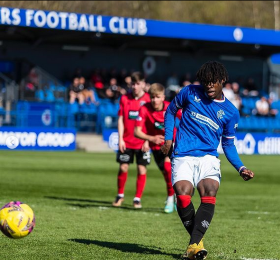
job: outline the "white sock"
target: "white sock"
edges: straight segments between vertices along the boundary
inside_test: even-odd
[[[174,203],[174,196],[172,195],[173,196],[168,196],[166,202],[169,203]]]
[[[134,201],[141,201],[141,199],[137,197],[136,198],[135,196]]]
[[[118,197],[124,198],[124,194],[118,194]]]

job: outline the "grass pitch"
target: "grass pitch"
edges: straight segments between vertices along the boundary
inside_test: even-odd
[[[40,152],[0,151],[0,158],[0,195],[1,206],[12,200],[19,200],[28,204],[33,208],[36,218],[36,226],[32,234],[25,238],[17,240],[10,239],[0,234],[0,260],[20,259],[74,259],[179,259],[186,248],[189,238],[182,225],[176,212],[169,214],[163,213],[166,192],[164,180],[153,161],[149,167],[146,188],[142,199],[143,209],[135,210],[131,207],[135,191],[136,173],[135,164],[131,165],[125,192],[125,202],[122,208],[112,208],[111,204],[116,194],[116,180],[118,165],[115,161],[115,154],[103,154],[78,152]],[[279,156],[242,156],[243,162],[255,172],[255,179],[245,183],[222,155],[222,180],[220,189],[218,193],[215,214],[209,229],[206,234],[204,244],[209,253],[207,260],[234,259],[280,259],[280,171],[280,163]],[[199,197],[196,192],[193,201],[196,208],[199,204]]]

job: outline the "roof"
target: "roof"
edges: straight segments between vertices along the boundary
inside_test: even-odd
[[[117,45],[121,46],[125,43],[138,48],[141,47],[146,48],[154,45],[158,49],[168,49],[176,48],[178,51],[187,49],[194,51],[207,48],[210,52],[216,51],[220,53],[226,51],[234,55],[238,54],[242,55],[250,54],[255,55],[268,56],[274,53],[280,52],[280,31],[229,26],[198,24],[155,20],[112,16],[106,16],[91,14],[83,14],[29,9],[0,7],[0,35],[2,39],[13,39],[12,33],[7,33],[7,27],[18,28],[20,27],[25,29],[25,37],[22,29],[12,29],[22,34],[16,36],[21,39],[31,37],[43,37],[48,36],[47,40],[56,41],[63,41],[60,36],[74,36],[81,35],[81,40],[93,36],[79,33],[80,32],[88,32],[95,33],[100,42],[104,41],[109,44],[106,40],[114,39]],[[54,31],[54,28],[65,31],[59,35],[47,31]],[[36,27],[37,31],[31,30]],[[94,44],[98,44],[97,40]]]

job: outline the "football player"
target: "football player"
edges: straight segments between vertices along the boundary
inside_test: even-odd
[[[134,156],[136,156],[137,171],[138,171],[136,186],[136,193],[133,202],[134,208],[138,209],[142,207],[141,201],[142,193],[143,193],[146,181],[146,167],[150,162],[150,155],[148,143],[134,136],[134,131],[135,121],[138,116],[140,107],[150,100],[149,94],[144,92],[145,82],[145,78],[141,72],[134,72],[131,77],[132,81],[132,93],[127,94],[122,96],[120,100],[120,107],[118,113],[118,123],[119,145],[119,150],[117,154],[117,161],[119,164],[119,169],[117,181],[118,189],[118,194],[112,205],[119,208],[124,200],[124,190],[127,179],[129,166],[134,160]]]
[[[174,124],[174,119],[178,109],[182,109],[182,117],[177,131],[175,145],[172,154],[172,182],[177,198],[177,210],[183,224],[190,235],[190,241],[183,259],[205,259],[207,254],[202,241],[203,237],[209,226],[213,217],[216,200],[216,196],[220,183],[221,175],[217,149],[221,138],[223,150],[227,158],[245,181],[252,179],[255,175],[251,170],[247,169],[240,159],[234,144],[234,140],[239,118],[239,112],[231,102],[226,99],[222,91],[223,85],[228,79],[228,73],[223,64],[215,61],[209,61],[201,66],[197,74],[197,78],[202,85],[190,85],[183,88],[171,102],[165,114],[165,142],[161,149],[163,153],[167,155],[172,147],[172,143]],[[201,199],[201,203],[196,213],[191,200],[192,196],[194,192],[194,188],[197,188]]]

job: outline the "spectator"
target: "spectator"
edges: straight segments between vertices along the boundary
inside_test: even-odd
[[[269,97],[268,99],[269,107],[269,112],[270,116],[275,117],[278,113],[279,112],[278,109],[274,108],[272,108],[272,103],[275,101],[273,97]]]
[[[173,100],[173,99],[179,91],[180,89],[179,81],[176,73],[174,73],[167,79],[166,88],[166,99],[169,101]]]
[[[185,81],[183,81],[182,86],[182,88],[191,84],[191,82],[187,80]]]
[[[243,90],[243,95],[246,96],[258,96],[259,94],[258,90],[253,78],[249,78],[246,83],[244,87],[245,87],[244,92]]]
[[[93,72],[93,74],[91,76],[91,82],[94,88],[96,93],[97,93],[98,97],[102,99],[107,98],[105,93],[104,86],[105,79],[106,75],[105,76],[106,71],[100,71],[99,69],[95,69]],[[103,73],[103,77],[102,75]]]
[[[80,105],[82,105],[84,102],[84,96],[82,92],[82,91],[84,88],[84,86],[80,84],[80,80],[79,77],[74,77],[73,82],[70,86],[69,97],[70,97],[69,101],[71,105],[72,104],[75,103],[76,97],[78,100]]]
[[[187,72],[181,79],[182,84],[181,84],[183,87],[187,85],[183,83],[187,81],[189,82],[193,81],[192,80],[191,73],[189,72]],[[191,84],[191,83],[188,84],[188,85]]]
[[[113,67],[110,69],[109,76],[110,81],[112,78],[115,78],[117,81],[118,77],[118,73],[116,68],[114,67]],[[106,81],[105,83],[107,83]]]
[[[238,83],[237,82],[233,82],[231,86],[232,86],[232,91],[233,89],[234,94],[236,94],[240,95],[240,88]]]
[[[229,101],[233,103],[233,101],[235,98],[235,97],[232,87],[231,83],[227,82],[228,83],[225,83],[223,90],[223,92],[225,96]]]
[[[269,104],[266,98],[267,97],[262,96],[256,103],[256,110],[253,112],[258,116],[269,116]]]
[[[84,99],[87,104],[92,104],[96,105],[100,104],[96,101],[96,99],[94,95],[94,90],[90,88],[85,79],[83,76],[79,78],[79,88],[82,89],[82,94],[84,95]]]
[[[120,86],[123,86],[125,83],[125,78],[128,76],[127,71],[124,67],[119,74],[117,78],[118,83],[119,81]]]
[[[105,93],[106,93],[107,98],[109,98],[112,102],[116,102],[120,97],[122,95],[126,94],[126,91],[124,89],[117,85],[117,81],[116,78],[111,78],[110,80],[110,84],[108,88],[107,88]]]
[[[132,91],[132,87],[131,89],[132,83],[131,76],[127,76],[128,77],[125,77],[123,85],[122,83],[122,87],[126,92],[127,93],[131,93]]]
[[[101,82],[104,83],[104,80],[103,80],[99,69],[95,69],[92,74],[91,77],[91,82],[94,86],[97,82]]]
[[[242,100],[239,94],[239,84],[237,82],[233,82],[231,86],[234,94],[234,97],[232,101],[233,105],[238,109],[241,115],[243,115],[242,108]]]
[[[148,93],[149,93],[150,87],[151,87],[150,83],[146,82],[144,89],[145,92]]]

